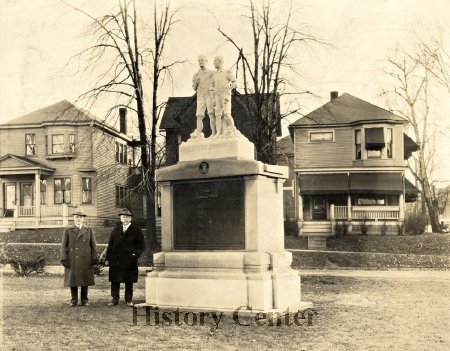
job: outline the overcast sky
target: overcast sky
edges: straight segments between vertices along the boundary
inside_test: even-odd
[[[327,102],[331,91],[346,92],[382,107],[386,107],[385,100],[379,94],[386,85],[386,79],[382,69],[386,59],[398,49],[402,50],[412,48],[418,37],[425,39],[440,37],[449,45],[450,11],[450,0],[294,0],[295,20],[309,25],[313,34],[330,44],[326,47],[311,46],[297,53],[296,58],[301,75],[293,77],[292,86],[299,91],[309,90],[321,97],[312,100],[304,97],[299,101],[305,114]],[[70,57],[89,45],[89,38],[81,35],[86,29],[88,19],[59,0],[0,0],[0,78],[0,123],[64,99],[73,101],[92,84],[88,75],[76,74],[66,67]],[[245,19],[247,0],[206,1],[196,0],[171,1],[171,6],[179,8],[178,17],[180,21],[174,29],[167,51],[168,56],[187,62],[174,71],[174,84],[164,90],[166,96],[192,96],[191,78],[197,69],[197,55],[204,52],[211,60],[217,53],[225,57],[225,65],[230,67],[236,58],[235,52],[227,45],[217,30],[217,24],[238,41],[249,47],[250,29]],[[66,0],[71,4],[97,16],[104,14],[117,4],[115,0]],[[448,137],[442,135],[438,138],[441,164],[439,179],[450,179],[450,166],[446,166]],[[448,115],[450,108],[448,95],[439,100],[439,124],[445,132],[450,126]],[[153,1],[147,0],[138,0],[138,5],[144,19],[150,17]],[[274,2],[274,15],[283,18],[288,0]]]

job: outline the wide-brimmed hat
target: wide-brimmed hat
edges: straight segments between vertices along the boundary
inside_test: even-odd
[[[78,210],[74,211],[72,215],[75,216],[75,215],[80,216],[86,217],[87,215],[86,213],[81,210],[77,209]]]
[[[131,217],[133,216],[131,212],[126,208],[125,208],[121,210],[118,215],[120,216],[121,215],[131,216]]]

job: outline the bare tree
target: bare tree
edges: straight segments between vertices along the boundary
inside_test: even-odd
[[[302,44],[309,42],[320,43],[318,39],[307,33],[307,26],[296,24],[292,17],[294,13],[291,2],[285,21],[277,24],[272,15],[271,0],[264,0],[260,7],[250,0],[249,14],[248,18],[251,29],[253,46],[248,52],[232,38],[219,26],[218,30],[237,51],[238,57],[236,64],[237,75],[241,75],[248,116],[253,119],[254,133],[251,139],[255,144],[258,159],[266,163],[277,164],[276,139],[280,132],[281,120],[288,116],[299,112],[300,108],[291,101],[286,103],[287,109],[286,113],[280,114],[280,97],[293,95],[294,93],[288,91],[288,74],[297,73],[296,64],[290,54]]]
[[[433,189],[433,174],[436,169],[435,158],[435,138],[433,118],[430,112],[430,96],[433,82],[431,72],[436,64],[436,58],[421,50],[413,55],[406,53],[398,57],[388,59],[386,72],[393,80],[393,89],[383,90],[383,94],[394,99],[393,103],[396,107],[394,111],[409,121],[416,143],[420,146],[420,150],[413,155],[409,167],[421,188],[422,198],[426,206],[433,232],[441,232],[439,217],[438,200]]]
[[[146,199],[147,216],[146,221],[148,243],[153,248],[157,247],[156,232],[155,203],[155,171],[160,163],[157,126],[160,116],[162,105],[159,101],[159,89],[170,70],[178,61],[166,63],[164,57],[164,50],[168,37],[176,22],[175,17],[176,12],[171,10],[168,2],[159,9],[154,2],[153,19],[150,26],[151,38],[146,45],[139,39],[145,36],[140,31],[145,29],[140,27],[135,0],[118,0],[118,10],[98,18],[93,17],[82,9],[71,7],[89,17],[91,21],[89,32],[95,39],[95,43],[74,57],[80,60],[87,59],[86,69],[92,70],[92,67],[106,67],[99,76],[95,86],[80,97],[90,108],[105,95],[115,97],[115,103],[110,107],[105,116],[104,120],[106,124],[118,107],[124,106],[132,110],[137,116],[139,136],[139,141],[134,144],[140,148],[140,165],[139,170],[142,177],[139,186]],[[146,95],[147,87],[151,94]]]
[[[423,57],[429,57],[433,59],[435,63],[431,66],[425,64],[423,68],[427,69],[430,74],[447,92],[450,96],[450,55],[440,40],[436,40],[429,44],[421,40],[419,44],[418,53],[413,58],[417,63],[422,64],[421,59]]]

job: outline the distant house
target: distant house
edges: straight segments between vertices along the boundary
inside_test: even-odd
[[[290,131],[294,144],[294,166],[297,182],[295,209],[301,235],[329,235],[334,232],[336,224],[347,225],[350,232],[359,233],[366,227],[369,234],[385,232],[396,234],[404,220],[406,201],[414,201],[417,190],[405,177],[405,161],[414,151],[418,150],[418,145],[405,134],[407,120],[381,108],[348,94],[339,95],[333,91],[329,102],[290,125]]]
[[[62,101],[22,116],[0,125],[0,212],[2,216],[0,221],[6,229],[54,227],[66,225],[71,219],[71,214],[76,206],[80,207],[88,214],[87,221],[94,224],[102,224],[106,221],[116,221],[119,208],[130,207],[137,219],[145,217],[145,202],[141,193],[134,191],[132,182],[137,169],[136,164],[138,149],[135,142],[127,133],[126,109],[120,110],[120,130],[116,130],[98,121],[92,116],[67,101]]]
[[[296,186],[296,175],[294,171],[294,145],[292,140],[289,135],[284,137],[277,141],[277,155],[278,165],[285,166],[289,167],[289,177],[283,185],[283,196],[284,218],[287,220],[295,220],[296,216]]]

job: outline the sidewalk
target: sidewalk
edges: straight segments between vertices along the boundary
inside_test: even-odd
[[[363,278],[388,279],[406,279],[429,280],[450,280],[450,271],[426,270],[382,270],[384,271],[376,270],[326,270],[300,269],[299,272],[301,276],[339,276]]]
[[[339,276],[361,278],[388,279],[440,280],[450,280],[450,270],[369,270],[347,269],[298,269],[300,276]],[[64,274],[64,267],[55,265],[50,265],[45,267],[45,273],[60,275]],[[0,273],[13,273],[12,269],[8,264],[6,266],[0,269]],[[139,274],[144,275],[152,267],[139,267]],[[107,266],[102,269],[102,274],[107,274],[109,269]]]

